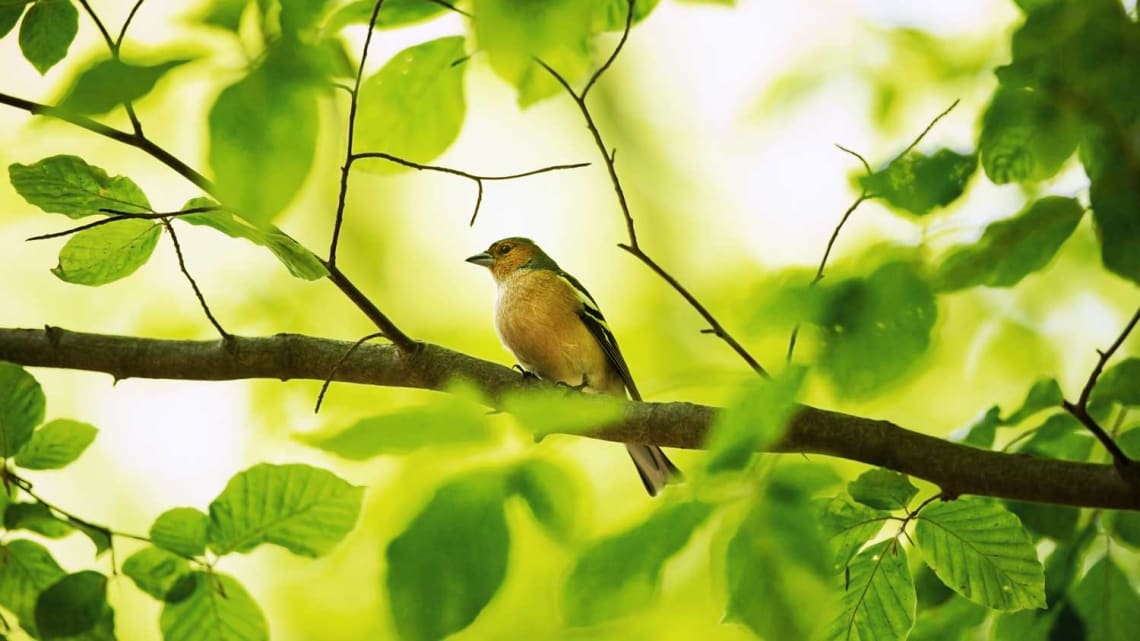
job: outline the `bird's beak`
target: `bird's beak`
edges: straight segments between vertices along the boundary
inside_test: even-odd
[[[490,267],[493,261],[493,257],[487,252],[482,252],[482,253],[474,255],[464,260],[467,262],[486,267]]]

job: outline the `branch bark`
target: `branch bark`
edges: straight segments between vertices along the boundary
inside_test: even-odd
[[[1093,508],[1140,510],[1140,490],[1129,485],[1111,465],[1070,462],[977,449],[909,430],[888,421],[852,415],[803,405],[798,411],[785,437],[771,452],[824,454],[896,470],[937,484],[947,497],[967,494]],[[348,342],[291,334],[210,341],[169,340],[83,333],[48,327],[41,329],[0,329],[0,359],[27,366],[104,372],[118,379],[137,378],[213,381],[262,378],[324,380],[350,346]],[[361,384],[442,390],[457,377],[475,383],[495,405],[507,394],[534,385],[506,367],[426,342],[416,351],[404,351],[393,345],[362,345],[339,366],[332,380]],[[700,449],[719,409],[685,402],[629,402],[624,421],[588,436],[618,442],[640,442],[687,449]]]

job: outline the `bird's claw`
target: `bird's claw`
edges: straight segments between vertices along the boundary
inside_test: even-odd
[[[538,380],[539,378],[537,375],[530,371],[525,369],[524,367],[519,364],[516,364],[511,367],[522,374],[522,378],[527,379]]]
[[[581,383],[576,385],[572,385],[561,381],[557,382],[556,381],[556,385],[567,389],[567,391],[583,392],[588,385],[588,381],[586,376],[584,375]]]

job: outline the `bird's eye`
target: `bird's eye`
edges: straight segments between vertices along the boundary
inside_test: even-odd
[[[498,248],[498,252],[500,255],[504,255],[508,254],[511,250],[512,246],[508,244],[504,244]]]

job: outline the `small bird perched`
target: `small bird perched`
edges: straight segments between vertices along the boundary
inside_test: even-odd
[[[514,237],[496,241],[485,252],[469,257],[465,261],[489,268],[498,286],[495,314],[497,331],[503,343],[514,355],[523,369],[543,379],[594,392],[623,396],[627,393],[635,400],[642,400],[615,339],[593,298],[577,279],[564,271],[530,239]],[[680,473],[658,446],[627,442],[626,447],[649,494],[653,496]]]

